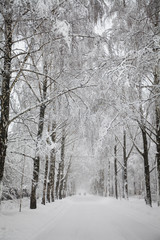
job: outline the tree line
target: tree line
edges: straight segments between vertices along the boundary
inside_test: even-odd
[[[3,194],[2,186],[19,185],[23,195],[23,188],[31,184],[30,203],[30,208],[34,210],[37,206],[37,198],[40,192],[43,204],[62,198],[70,194],[75,193],[76,187],[82,180],[79,175],[84,164],[93,170],[84,172],[88,175],[92,192],[99,194],[121,196],[127,199],[131,190],[130,184],[133,183],[134,194],[138,194],[136,189],[144,195],[147,204],[152,206],[152,193],[156,191],[158,205],[160,205],[160,123],[159,94],[160,69],[159,56],[160,4],[158,0],[116,1],[106,1],[90,0],[82,2],[78,0],[74,1],[33,1],[3,0],[0,4],[0,51],[1,82],[0,89],[0,173],[1,199]],[[91,159],[81,164],[77,154],[81,154],[87,149],[88,155],[95,156]],[[85,143],[79,152],[78,147],[84,140]],[[152,186],[156,180],[156,188]],[[141,177],[142,171],[144,171],[142,180]],[[154,172],[157,176],[152,176]]]

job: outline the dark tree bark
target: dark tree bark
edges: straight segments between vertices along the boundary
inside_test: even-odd
[[[61,156],[60,171],[60,175],[59,190],[59,199],[62,199],[63,197],[63,191],[64,175],[64,163],[65,147],[65,138],[66,138],[65,134],[65,130],[63,127],[62,131],[62,135],[61,146]]]
[[[108,158],[108,170],[107,183],[107,196],[110,196],[110,161]]]
[[[117,177],[117,145],[115,145],[114,150],[114,167],[115,181],[115,196],[117,200],[118,198],[118,186],[117,182],[118,184]]]
[[[56,197],[58,200],[59,196],[59,190],[60,176],[60,171],[61,165],[60,167],[61,163],[60,161],[58,165],[58,170],[56,184]]]
[[[153,94],[154,93],[156,97],[155,100],[155,109],[156,127],[156,148],[157,152],[156,154],[157,172],[157,205],[160,206],[160,87],[159,89],[160,81],[160,53],[159,42],[157,42],[156,47],[155,45],[153,50],[154,50],[157,60],[156,67],[155,65],[154,82],[154,83],[155,86]],[[158,0],[154,0],[150,2],[153,13],[150,15],[151,21],[153,21],[154,26],[154,30],[157,35],[159,35],[160,23],[160,1]]]
[[[64,155],[65,151],[64,153],[65,149],[65,131],[63,127],[62,133],[61,148],[61,161],[59,163],[57,176],[56,187],[56,198],[58,199],[62,199],[63,195],[62,191],[63,191],[64,174]]]
[[[48,171],[48,155],[46,155],[45,171],[44,179],[43,188],[42,205],[43,204],[44,206],[46,202],[46,191],[47,185]]]
[[[54,193],[55,177],[55,162],[56,160],[55,147],[51,150],[50,159],[50,179],[49,177],[50,182],[51,196],[51,201],[54,202],[55,198]],[[53,122],[52,127],[52,143],[55,143],[56,139],[56,130],[55,132],[56,126],[56,122]]]
[[[44,120],[46,105],[44,104],[43,103],[40,107],[40,113],[38,127],[37,140],[36,151],[36,155],[34,159],[33,170],[33,176],[31,189],[30,204],[30,209],[36,209],[37,207],[36,191],[37,189],[39,177],[40,164],[39,147],[39,142],[41,141],[43,130],[44,124]],[[46,99],[47,89],[47,64],[45,61],[44,66],[44,71],[45,77],[43,81],[43,95],[41,100],[43,101]]]
[[[36,157],[34,158],[33,171],[33,176],[31,189],[30,204],[30,209],[35,209],[37,208],[36,191],[38,184],[39,177],[40,163],[39,148],[38,146],[42,136],[43,131],[44,121],[45,110],[46,106],[43,104],[40,108],[40,114],[38,128],[37,140],[36,153]]]
[[[152,206],[151,192],[150,185],[150,172],[149,165],[148,150],[148,146],[147,135],[146,128],[144,120],[143,111],[142,106],[140,106],[141,120],[141,124],[139,121],[139,126],[141,130],[142,135],[143,147],[143,152],[141,151],[135,143],[132,137],[133,143],[134,145],[137,150],[141,155],[143,157],[144,163],[144,168],[145,184],[145,191],[146,193],[145,198],[146,204]]]
[[[33,170],[34,168],[33,174],[32,185],[31,189],[30,204],[30,209],[36,209],[37,207],[36,191],[38,185],[39,171],[39,164],[40,158],[38,155],[35,159],[34,157],[34,161]]]
[[[148,144],[146,128],[144,114],[143,110],[142,103],[140,103],[139,112],[140,110],[140,118],[141,120],[139,124],[141,130],[143,142],[143,151],[142,155],[144,160],[144,166],[145,184],[146,195],[145,200],[146,200],[146,204],[152,206],[151,192],[150,185],[150,171],[149,166],[148,149]],[[141,80],[140,82],[139,93],[140,99],[142,102],[142,95]]]
[[[160,69],[157,69],[157,73],[156,74],[155,72],[154,81],[155,87],[154,92],[157,96],[155,100],[155,109],[156,125],[156,155],[157,171],[157,203],[159,207],[160,205],[160,92],[159,88],[160,80],[160,74],[158,74],[158,73],[160,70]]]
[[[50,204],[51,199],[50,198],[50,182],[48,180],[47,187],[47,200]]]
[[[148,149],[147,131],[146,128],[146,121],[144,116],[144,112],[142,102],[142,83],[140,78],[139,83],[139,98],[140,102],[139,109],[140,117],[139,126],[141,130],[142,135],[143,147],[143,152],[140,151],[136,145],[136,148],[142,156],[144,161],[144,167],[145,185],[145,189],[146,193],[145,200],[147,205],[152,206],[151,192],[150,185],[150,171],[149,166]]]
[[[55,198],[54,190],[55,182],[55,164],[56,158],[55,147],[53,147],[50,153],[50,164],[49,175],[49,179],[47,189],[47,198],[48,202],[54,202]],[[52,143],[54,144],[56,141],[56,121],[54,120],[52,124]]]
[[[21,212],[22,206],[23,191],[24,178],[25,168],[25,163],[26,161],[25,156],[24,155],[24,157],[24,160],[22,170],[21,180],[20,189],[20,197],[19,195],[20,199],[19,212]],[[24,150],[24,154],[25,155],[25,148]]]
[[[123,161],[124,167],[123,172],[124,184],[124,188],[123,186],[124,190],[123,195],[125,199],[128,199],[128,185],[127,170],[127,160],[126,145],[126,132],[124,129],[123,136],[123,159],[124,163]]]
[[[12,40],[12,5],[11,1],[7,0],[6,0],[5,5],[4,16],[3,14],[4,20],[4,36],[5,40],[4,47],[4,62],[2,72],[2,83],[0,91],[0,198],[1,200],[2,188],[2,183],[4,171],[4,167],[6,154],[7,146],[8,134],[9,114],[9,109],[10,103],[9,105],[10,97],[10,91],[11,71],[11,60]]]
[[[142,134],[143,141],[143,145],[144,153],[143,151],[144,166],[145,182],[146,192],[146,196],[145,201],[146,199],[146,204],[152,206],[151,192],[150,185],[150,173],[149,166],[148,151],[148,147],[147,136],[146,131],[144,126],[140,126]]]
[[[50,178],[50,183],[51,197],[51,202],[54,202],[55,200],[54,188],[55,182],[55,178],[54,180],[55,176],[55,159],[56,161],[55,156],[55,152],[54,148],[51,152],[51,158],[50,156],[51,161],[50,170],[51,173]]]

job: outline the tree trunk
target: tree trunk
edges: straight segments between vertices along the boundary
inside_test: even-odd
[[[61,149],[61,156],[60,171],[60,175],[59,190],[59,199],[62,199],[63,197],[63,190],[64,174],[64,161],[65,145],[65,130],[63,127],[62,134]]]
[[[124,161],[123,165],[124,165],[123,174],[124,180],[123,179],[124,188],[123,186],[124,191],[123,195],[125,199],[128,199],[128,185],[127,170],[127,162],[126,147],[126,132],[124,129],[123,136],[123,161]]]
[[[2,74],[2,83],[0,91],[0,201],[2,196],[2,191],[4,168],[6,154],[7,146],[8,134],[9,114],[10,89],[11,73],[11,60],[12,40],[12,5],[9,0],[7,0],[5,4],[4,26],[4,36],[5,40],[4,47],[4,60]]]
[[[151,192],[150,185],[150,172],[149,167],[148,150],[148,145],[146,129],[145,121],[144,112],[142,104],[142,82],[140,78],[139,83],[139,91],[140,107],[139,105],[140,119],[139,126],[141,130],[143,143],[143,153],[141,153],[143,157],[144,161],[144,166],[145,184],[145,188],[146,194],[145,198],[146,204],[152,206]]]
[[[157,151],[156,156],[157,172],[157,203],[159,207],[160,205],[160,92],[159,88],[160,78],[160,74],[159,72],[160,70],[158,66],[157,73],[155,73],[155,77],[154,84],[156,85],[155,87],[155,91],[154,91],[157,96],[155,102],[155,109],[156,125],[156,149]]]
[[[117,200],[118,198],[118,192],[117,177],[117,145],[115,145],[114,150],[114,167],[115,181],[115,196]]]
[[[143,147],[144,151],[143,155],[144,163],[144,168],[145,180],[146,196],[145,201],[146,199],[146,204],[152,206],[151,194],[150,185],[150,172],[149,167],[148,152],[148,145],[146,132],[144,128],[144,125],[143,127],[141,126],[142,135],[143,141]]]
[[[62,162],[59,162],[58,169],[57,177],[56,186],[56,197],[58,200],[59,196],[59,190],[60,176],[60,171],[61,165],[60,167],[61,163]]]
[[[41,139],[43,130],[44,122],[45,106],[46,105],[42,105],[40,108],[40,115],[38,129],[37,141],[36,152],[36,157],[34,159],[33,172],[33,176],[31,189],[30,204],[30,209],[35,209],[37,208],[36,191],[38,184],[39,176],[40,164],[39,149],[38,144],[39,146],[39,142]]]
[[[37,207],[36,192],[38,184],[39,176],[40,164],[39,147],[39,142],[41,141],[43,130],[44,124],[44,120],[46,105],[44,104],[43,103],[40,107],[40,112],[38,128],[37,139],[36,152],[36,156],[34,159],[33,172],[33,176],[31,189],[30,204],[30,209],[36,209]],[[44,72],[45,76],[43,82],[43,95],[41,100],[43,101],[46,99],[47,89],[47,66],[45,61],[44,66]]]
[[[62,199],[63,182],[64,180],[63,178],[64,174],[64,158],[65,142],[65,131],[63,128],[62,133],[61,148],[61,161],[59,163],[57,176],[56,189],[56,195],[57,199]]]
[[[157,173],[157,203],[159,207],[160,205],[160,90],[159,86],[160,82],[160,54],[159,41],[155,41],[154,45],[153,50],[155,54],[157,61],[155,65],[154,82],[155,87],[153,93],[155,97],[156,95],[155,102],[155,109],[156,127],[156,148],[157,152],[156,155]],[[160,1],[158,0],[154,0],[149,3],[153,6],[152,7],[153,12],[150,16],[150,19],[154,26],[154,32],[156,37],[160,37],[159,28],[160,30],[160,22],[159,15],[160,5]]]
[[[157,166],[157,203],[159,207],[160,205],[160,109],[158,105],[156,108],[156,133],[157,131],[156,135],[156,139],[157,145],[156,143],[157,152],[156,156]]]
[[[47,185],[48,171],[48,155],[46,155],[45,171],[44,180],[43,187],[43,191],[42,204],[45,205],[46,201],[46,191]]]
[[[34,160],[33,172],[33,176],[31,189],[30,204],[30,209],[36,209],[37,207],[36,191],[38,185],[39,173],[39,167],[40,167],[39,165],[40,159],[38,155]]]
[[[55,171],[55,154],[54,149],[52,153],[51,151],[50,160],[50,165],[49,176],[49,180],[47,188],[47,198],[48,202],[54,202],[55,198],[54,193],[54,187],[55,179],[54,181]]]
[[[134,181],[133,185],[134,191],[134,195],[137,195],[136,185],[135,178]]]
[[[55,200],[54,188],[55,182],[55,178],[54,180],[55,176],[55,159],[56,161],[55,157],[55,153],[54,148],[51,152],[51,163],[50,170],[52,174],[51,173],[50,181],[51,195],[51,201],[54,202]]]
[[[67,195],[67,179],[65,178],[63,182],[63,197],[64,199]]]
[[[110,196],[110,161],[108,158],[108,170],[107,183],[107,196]]]
[[[20,189],[20,202],[19,211],[20,213],[22,209],[22,205],[23,191],[24,178],[25,166],[25,161],[26,163],[25,159],[26,161],[25,156],[24,157],[24,158],[22,170],[21,180]],[[24,156],[25,155],[25,150],[24,148]]]
[[[50,201],[50,182],[48,182],[47,185],[47,200],[50,204],[51,199]]]
[[[155,45],[154,51],[157,57],[157,62],[155,70],[154,79],[155,89],[154,93],[156,94],[155,105],[156,124],[156,146],[157,154],[156,152],[157,174],[157,205],[160,206],[160,91],[159,87],[160,81],[160,59],[159,55],[160,53],[159,46],[159,42],[156,43],[158,43],[156,47]],[[155,11],[155,32],[157,32],[159,36],[160,35],[159,32],[160,25],[159,16],[160,3],[158,0],[154,0],[153,3],[154,3]]]
[[[47,188],[47,198],[48,202],[54,202],[55,198],[54,193],[55,177],[55,165],[56,157],[55,150],[55,146],[54,146],[51,151],[50,154],[50,163],[49,176],[49,180]],[[54,144],[56,140],[56,121],[54,120],[52,124],[52,133],[51,137],[52,139],[52,143]]]

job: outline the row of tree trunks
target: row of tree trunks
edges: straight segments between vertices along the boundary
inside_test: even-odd
[[[52,148],[50,152],[49,153],[49,160],[47,156],[45,167],[44,182],[43,187],[43,193],[42,204],[44,204],[46,203],[46,199],[48,203],[56,201],[55,200],[55,170],[56,154],[56,150],[55,146],[56,140],[56,129],[57,125],[56,120],[56,98],[55,98],[52,103],[52,109],[51,114],[49,117],[48,133],[50,134],[51,138],[51,142]],[[52,92],[53,91],[55,96],[56,96],[56,85],[54,82],[54,85],[53,90],[50,86],[50,92]],[[51,124],[51,128],[50,130],[50,126]],[[50,119],[51,117],[51,121]],[[51,135],[50,133],[51,131]]]
[[[8,132],[9,116],[10,89],[11,73],[11,63],[12,39],[12,5],[11,1],[7,0],[5,3],[5,9],[3,17],[4,19],[4,37],[5,41],[4,46],[4,60],[2,72],[2,82],[0,88],[0,140],[0,200],[2,196],[3,177],[4,171],[4,167],[6,155],[7,147]]]
[[[126,138],[126,132],[124,129],[123,134],[123,157],[122,176],[122,197],[126,199],[128,199],[128,187],[127,168],[127,162],[130,155],[133,149],[133,146],[137,147],[136,148],[143,157],[144,161],[144,166],[145,186],[146,194],[145,198],[146,204],[152,206],[151,192],[150,181],[150,170],[149,166],[148,149],[147,133],[145,128],[145,124],[143,120],[143,116],[142,115],[141,121],[142,125],[139,125],[140,128],[142,133],[143,149],[143,153],[141,153],[137,146],[134,144],[134,140],[136,139],[131,139],[133,140],[133,144],[130,149],[129,153],[127,155]],[[114,149],[114,191],[116,199],[118,199],[118,176],[117,161],[118,163],[117,156],[117,137],[116,139]],[[110,185],[110,162],[109,160],[108,167],[108,180],[107,178],[108,186],[108,191],[109,191]],[[143,111],[141,108],[141,113],[143,113]],[[109,196],[109,192],[108,192],[107,196]]]

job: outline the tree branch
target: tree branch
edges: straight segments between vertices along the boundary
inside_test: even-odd
[[[88,86],[87,86],[79,85],[81,86],[77,86],[70,89],[64,90],[64,91],[59,93],[58,95],[51,98],[47,99],[46,100],[39,103],[26,109],[20,113],[18,114],[9,121],[8,125],[22,115],[32,110],[37,108],[38,107],[39,107],[44,104],[51,103],[54,99],[59,97],[63,95],[72,91],[76,91],[75,90],[87,87],[92,87],[92,85]]]

